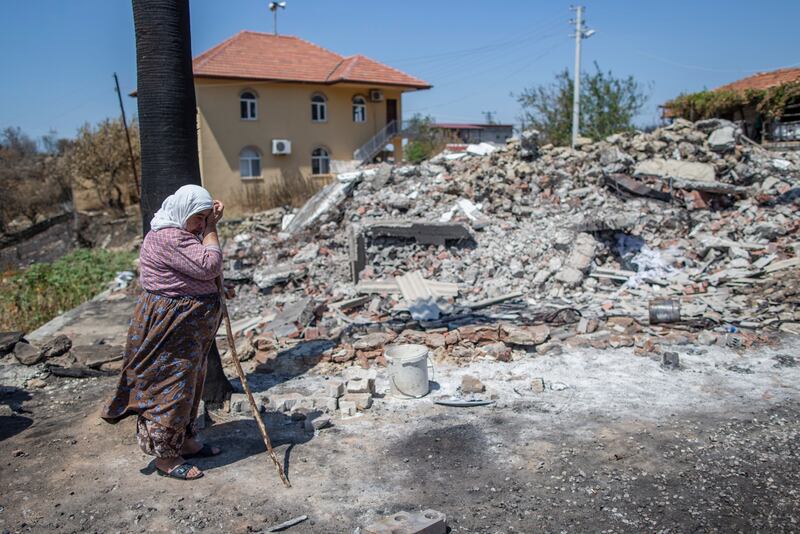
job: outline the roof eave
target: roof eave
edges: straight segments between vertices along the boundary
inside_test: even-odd
[[[379,81],[349,80],[343,79],[323,81],[315,81],[294,79],[280,78],[261,77],[234,75],[195,74],[194,79],[233,79],[247,81],[262,81],[280,83],[295,83],[321,85],[333,85],[346,83],[351,84],[367,85],[389,87],[396,87],[405,88],[411,90],[427,90],[433,88],[433,85],[428,84],[424,85],[416,84],[390,83]]]

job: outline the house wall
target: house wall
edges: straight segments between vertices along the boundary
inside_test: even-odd
[[[481,142],[489,142],[502,144],[506,142],[507,139],[513,136],[513,126],[496,126],[486,125],[481,131]]]
[[[359,85],[327,85],[197,79],[196,84],[201,174],[204,186],[217,198],[222,199],[233,213],[269,207],[276,191],[281,188],[308,190],[322,186],[331,177],[311,177],[311,152],[321,145],[329,151],[331,162],[352,160],[352,153],[376,134],[386,124],[386,99],[398,100],[398,117],[402,118],[401,91],[395,88]],[[239,154],[246,147],[255,148],[261,155],[262,176],[258,178],[240,178]],[[258,94],[258,112],[256,121],[240,119],[240,93],[247,89]],[[311,98],[316,92],[327,96],[327,121],[319,123],[311,121]],[[352,113],[352,98],[356,95],[364,96],[367,101],[367,117],[364,123],[354,123]],[[292,144],[292,154],[280,156],[272,154],[272,139],[289,139]],[[384,102],[369,102],[368,93],[372,87],[384,91]]]

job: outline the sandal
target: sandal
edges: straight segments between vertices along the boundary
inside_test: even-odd
[[[199,475],[193,477],[189,477],[188,473],[194,466],[187,462],[186,462],[166,472],[158,468],[156,468],[157,473],[161,476],[175,478],[181,480],[192,480],[203,477],[204,473],[201,471]]]
[[[201,458],[212,457],[221,454],[221,450],[215,453],[212,447],[206,444],[203,444],[202,448],[194,453],[181,455],[186,459]]]

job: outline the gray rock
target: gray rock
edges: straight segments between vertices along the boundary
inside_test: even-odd
[[[48,359],[60,356],[64,354],[70,350],[72,346],[72,342],[68,336],[62,334],[53,338],[41,346],[42,355],[43,359]]]
[[[15,345],[22,340],[24,336],[24,332],[2,332],[0,335],[0,356],[3,356],[13,351]]]
[[[584,278],[584,273],[581,271],[572,267],[566,266],[557,272],[555,278],[569,287],[575,287],[579,285]]]
[[[40,362],[44,359],[44,353],[38,348],[25,342],[17,342],[14,347],[14,356],[21,364],[31,366],[29,365],[34,365]]]
[[[730,125],[717,129],[712,132],[708,140],[709,146],[712,151],[722,153],[735,149],[736,145],[736,129]]]

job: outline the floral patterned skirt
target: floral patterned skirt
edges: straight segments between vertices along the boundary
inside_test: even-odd
[[[138,299],[129,328],[123,367],[114,395],[104,408],[101,417],[112,425],[131,415],[138,415],[137,436],[140,446],[145,453],[161,457],[177,456],[185,437],[192,434],[191,424],[196,416],[205,377],[207,356],[220,322],[220,302],[217,294],[198,297],[171,298],[144,291]]]

